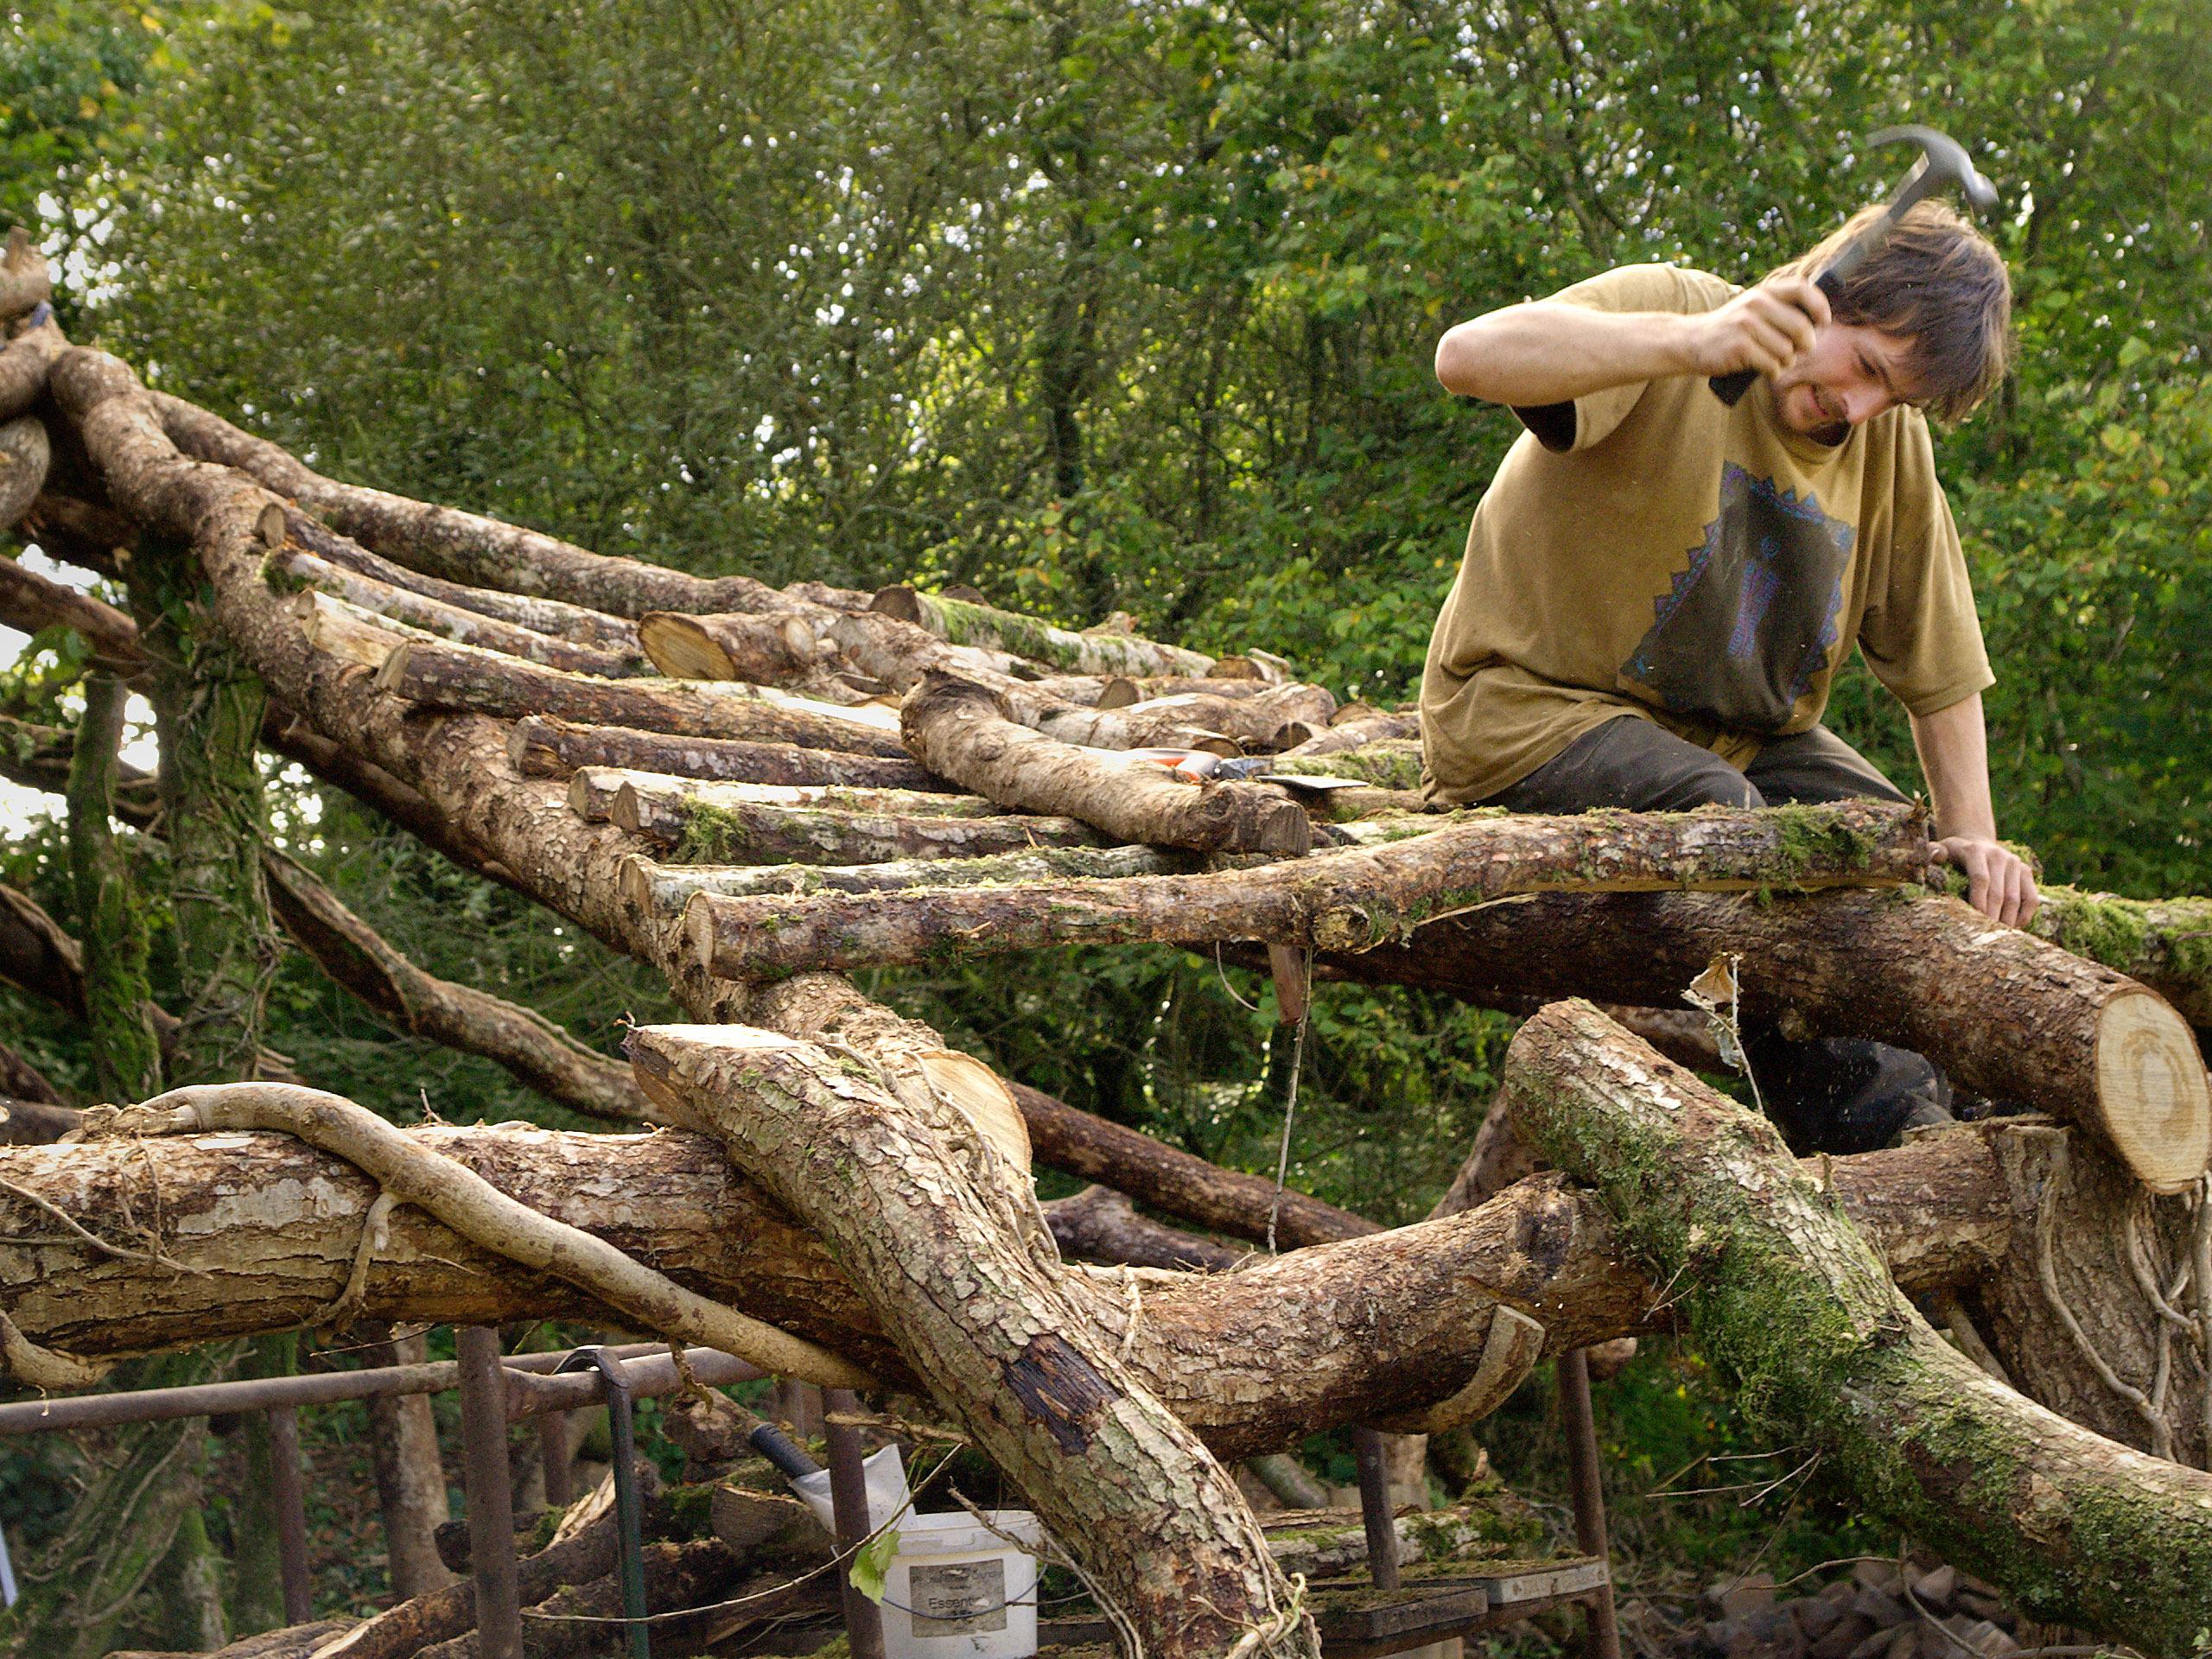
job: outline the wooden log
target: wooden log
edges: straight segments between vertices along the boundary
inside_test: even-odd
[[[999,815],[969,796],[915,796],[914,804],[953,810],[852,810],[836,804],[840,797],[864,806],[869,795],[902,797],[905,791],[846,791],[830,786],[689,785],[612,768],[585,767],[572,775],[568,791],[571,809],[588,822],[609,822],[667,849],[674,861],[721,864],[745,858],[763,864],[849,865],[935,858],[965,860],[1023,852],[1030,849],[1095,845],[1098,836],[1088,826],[1066,817]],[[807,803],[817,795],[827,798],[823,805]]]
[[[2040,906],[2028,929],[2038,937],[2143,982],[2161,994],[2200,1032],[2212,1031],[2212,899],[2193,896],[2142,901],[2056,885],[2042,888]]]
[[[1307,775],[1358,779],[1379,789],[1402,794],[1417,794],[1420,789],[1421,755],[1418,740],[1385,739],[1336,749],[1318,752],[1309,743],[1275,757],[1269,763],[1269,772],[1287,776]],[[1402,810],[1426,810],[1424,804],[1415,801]]]
[[[481,713],[512,719],[537,713],[590,724],[620,726],[687,736],[790,743],[878,754],[899,754],[896,715],[877,705],[844,707],[752,686],[643,677],[611,681],[568,674],[448,644],[412,640],[386,652],[375,689],[430,707]]]
[[[1135,875],[1185,872],[1199,868],[1198,855],[1173,849],[1128,845],[1123,847],[1042,847],[982,858],[931,858],[855,866],[672,866],[640,855],[625,859],[617,879],[623,901],[644,914],[674,917],[695,892],[708,892],[731,898],[829,891],[858,893],[1071,879],[1115,879]]]
[[[1169,942],[1189,945],[1243,940],[1334,951],[1363,951],[1441,918],[1505,897],[1561,888],[1742,890],[1771,886],[1901,885],[1925,870],[1925,818],[1915,809],[1854,801],[1820,807],[1663,815],[1482,816],[1382,846],[1325,849],[1305,859],[1235,872],[987,889],[743,900],[699,895],[686,906],[686,928],[699,960],[716,973],[740,961],[783,970],[940,957],[950,948],[976,956],[1067,943]],[[963,760],[931,751],[927,763],[957,778]]]
[[[57,1138],[59,1135],[26,1134],[26,1125],[16,1119],[27,1116],[29,1123],[56,1121],[41,1118],[34,1109],[43,1106],[64,1108],[63,1096],[31,1061],[4,1043],[0,1043],[0,1101],[3,1101],[10,1115],[4,1132],[10,1143],[32,1144]]]
[[[600,1054],[537,1012],[429,974],[393,948],[308,871],[272,849],[263,856],[271,907],[283,928],[327,975],[400,1031],[468,1053],[486,1057],[547,1099],[588,1116],[620,1122],[652,1117],[626,1065]]]
[[[1333,702],[1323,688],[1294,683],[1268,686],[1250,696],[1216,696],[1179,693],[1107,710],[1066,702],[1021,681],[966,675],[1001,696],[1010,718],[1063,743],[1096,748],[1182,747],[1230,755],[1281,747],[1286,725],[1320,715]]]
[[[128,678],[143,671],[146,666],[135,622],[126,613],[87,594],[28,569],[15,559],[0,560],[0,622],[29,634],[54,626],[73,628],[90,645],[93,664],[106,671]]]
[[[798,603],[821,602],[864,609],[869,596],[805,583],[782,591],[743,576],[708,579],[626,558],[605,556],[523,527],[328,479],[311,470],[279,448],[171,395],[150,392],[148,402],[168,438],[186,455],[231,467],[323,518],[345,534],[391,560],[432,576],[484,589],[547,597],[618,616],[634,618],[652,610],[690,610],[702,613],[789,609]]]
[[[1739,957],[1738,984],[1745,1016],[1780,1021],[1789,1034],[1867,1036],[1924,1053],[1958,1085],[2049,1113],[2102,1138],[2152,1192],[2181,1192],[2202,1176],[2212,1146],[2212,1104],[2198,1048],[2186,1025],[2160,997],[2125,976],[1985,918],[1950,898],[1840,890],[1754,902],[1710,894],[1560,893],[1454,918],[1424,931],[1416,948],[1389,946],[1339,962],[1363,981],[1421,984],[1483,1001],[1499,995],[1582,995],[1643,1004],[1673,997],[1718,956]]]
[[[28,229],[19,225],[10,231],[3,252],[0,252],[0,325],[28,313],[51,296],[51,276],[44,256],[35,245]]]
[[[29,410],[44,391],[51,365],[68,343],[50,316],[37,327],[21,330],[0,351],[0,420],[11,419]]]
[[[1150,1388],[1226,1457],[1281,1450],[1309,1432],[1436,1405],[1477,1375],[1497,1299],[1545,1324],[1552,1351],[1649,1330],[1666,1297],[1614,1247],[1601,1207],[1550,1174],[1521,1184],[1467,1214],[1250,1262],[1236,1274],[1141,1279],[1141,1313],[1132,1314],[1129,1281],[1112,1271],[1077,1270],[1065,1288],[1128,1353]],[[42,1242],[0,1253],[0,1305],[32,1342],[87,1357],[144,1352],[301,1325],[327,1308],[352,1278],[377,1186],[343,1161],[284,1135],[230,1134],[1,1149],[0,1231]],[[895,1387],[911,1373],[825,1248],[733,1167],[717,1140],[672,1128],[649,1135],[565,1133],[511,1126],[411,1128],[416,1142],[461,1163],[537,1211],[587,1230],[694,1288],[837,1349]],[[1983,1279],[2013,1248],[2014,1205],[1999,1150],[2012,1130],[1969,1128],[1891,1151],[1808,1163],[1885,1253],[1900,1283],[1922,1291]],[[360,1318],[417,1323],[499,1323],[552,1318],[602,1328],[622,1319],[574,1287],[488,1253],[410,1205],[398,1206],[368,1252],[359,1286]],[[108,1217],[152,1215],[157,1192],[163,1221],[158,1240],[114,1234],[120,1255],[57,1229],[30,1192],[109,1236]]]
[[[1045,1205],[1049,1226],[1065,1257],[1111,1264],[1125,1264],[1178,1270],[1230,1271],[1249,1253],[1168,1227],[1139,1215],[1127,1195],[1095,1183],[1077,1194]]]
[[[997,818],[1005,813],[995,803],[976,795],[828,784],[785,784],[690,779],[648,771],[602,767],[588,769],[601,784],[628,791],[636,804],[617,811],[614,820],[626,829],[681,841],[683,824],[700,810],[738,812],[761,807],[893,817],[912,816],[964,819]],[[664,836],[662,829],[671,824],[677,833]],[[632,823],[625,814],[633,812],[642,822]]]
[[[1156,1208],[1213,1231],[1256,1242],[1266,1239],[1272,1213],[1278,1243],[1287,1248],[1359,1237],[1381,1230],[1365,1218],[1294,1190],[1281,1191],[1263,1177],[1228,1170],[1137,1131],[1078,1109],[1018,1081],[1009,1085],[1025,1120],[1035,1158],[1045,1165],[1096,1183],[1111,1184]]]
[[[1329,728],[1284,752],[1287,756],[1313,757],[1362,748],[1376,744],[1420,741],[1419,721],[1417,715],[1370,714],[1350,720],[1333,720]]]
[[[1055,1272],[1026,1250],[989,1186],[973,1181],[959,1147],[975,1133],[956,1110],[924,1116],[812,1046],[740,1027],[642,1027],[632,1052],[647,1093],[670,1093],[715,1127],[738,1160],[833,1248],[874,1311],[932,1390],[1132,1624],[1145,1651],[1173,1659],[1217,1652],[1257,1625],[1259,1654],[1315,1656],[1319,1642],[1232,1480],[1185,1427],[1131,1375],[1113,1346],[1065,1302]]]
[[[1298,854],[1312,845],[1312,829],[1302,810],[1277,791],[1258,785],[1197,782],[1162,768],[1119,760],[1050,739],[1014,721],[1006,699],[990,688],[933,671],[906,699],[901,712],[901,733],[910,750],[931,770],[1007,807],[1069,816],[1095,825],[1114,838],[1206,852],[1257,850]]]
[[[22,415],[0,423],[0,531],[12,531],[25,516],[44,486],[52,456],[45,424],[35,416]]]
[[[571,673],[613,677],[641,676],[649,670],[643,653],[634,645],[626,650],[578,642],[543,633],[403,588],[387,584],[308,552],[288,549],[271,557],[270,569],[296,582],[343,599],[356,607],[435,636]]]
[[[859,788],[950,792],[957,788],[907,758],[798,747],[788,743],[696,738],[615,727],[583,725],[530,715],[515,723],[507,750],[517,769],[526,776],[566,778],[582,766],[611,766],[706,780],[793,785],[834,785]]]
[[[1890,1524],[2010,1592],[2026,1610],[2176,1658],[2196,1652],[2212,1598],[2212,1476],[2145,1456],[2094,1435],[1993,1382],[1927,1326],[1830,1194],[1804,1176],[1770,1123],[1706,1087],[1583,1004],[1566,1003],[1529,1020],[1509,1051],[1507,1080],[1518,1123],[1539,1152],[1596,1188],[1632,1249],[1680,1286],[1683,1307],[1704,1351],[1738,1380],[1741,1398],[1765,1427],[1821,1456],[1829,1477]]]
[[[427,575],[377,555],[293,505],[285,512],[285,547],[302,550],[332,563],[385,585],[543,634],[636,658],[642,657],[636,621],[555,600],[470,586]]]
[[[782,685],[804,678],[818,670],[825,654],[816,628],[802,615],[756,616],[741,613],[698,617],[671,612],[651,612],[639,620],[641,645],[662,673],[677,678],[748,682],[766,685]]]
[[[1200,676],[1211,670],[1213,659],[1203,654],[1116,632],[1073,632],[1022,615],[939,594],[925,594],[902,583],[880,590],[869,608],[919,626],[938,638],[957,644],[996,649],[1072,673],[1132,676]]]

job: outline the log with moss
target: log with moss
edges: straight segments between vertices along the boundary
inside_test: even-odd
[[[1872,1513],[1957,1564],[1997,1582],[2036,1616],[2088,1629],[2166,1659],[2197,1655],[2212,1601],[2212,1475],[2149,1457],[2096,1436],[1993,1381],[1927,1325],[1829,1191],[1790,1158],[1771,1123],[1720,1096],[1580,1002],[1548,1008],[1525,1026],[1508,1053],[1507,1085],[1519,1126],[1541,1154],[1596,1191],[1648,1274],[1673,1286],[1702,1350],[1731,1375],[1753,1421],[1810,1453]]]
[[[2164,995],[2193,1027],[2212,1032],[2212,899],[2190,896],[2145,901],[2058,886],[2042,888],[2040,906],[2029,927],[2037,936],[2140,981]]]
[[[1302,860],[1217,874],[965,890],[817,896],[796,902],[693,898],[685,918],[698,958],[717,974],[748,962],[755,971],[929,960],[946,953],[995,954],[1066,943],[1165,942],[1194,946],[1245,940],[1354,952],[1410,934],[1415,927],[1506,897],[1564,888],[1627,890],[1684,887],[1739,891],[1771,886],[1902,885],[1925,871],[1925,818],[1910,808],[1857,802],[1753,811],[1710,808],[1688,814],[1478,817],[1387,845],[1325,849]],[[931,751],[931,765],[958,772],[958,761]]]
[[[1117,847],[1039,847],[977,858],[927,858],[850,866],[771,865],[671,865],[641,855],[625,859],[617,879],[623,900],[644,915],[674,917],[696,892],[730,897],[804,894],[824,892],[868,893],[929,887],[955,887],[1073,879],[1116,879],[1136,875],[1186,873],[1202,867],[1198,855],[1143,846]]]
[[[999,650],[1072,673],[1130,676],[1205,676],[1215,660],[1198,652],[1108,631],[1075,632],[1026,616],[899,584],[880,590],[870,608],[924,628],[933,636],[957,644]]]
[[[1784,1034],[1868,1036],[1927,1055],[1959,1086],[2077,1123],[2107,1143],[2153,1192],[2183,1192],[2203,1175],[2212,1147],[2212,1095],[2191,1030],[2160,996],[2122,975],[1985,918],[1960,901],[1912,888],[1891,893],[1838,890],[1757,899],[1704,893],[1552,893],[1461,915],[1425,930],[1416,944],[1334,957],[1334,965],[1353,978],[1440,988],[1488,1006],[1501,997],[1572,997],[1665,1006],[1718,957],[1735,957],[1742,1016],[1779,1022]]]

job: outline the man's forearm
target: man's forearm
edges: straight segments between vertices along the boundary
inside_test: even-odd
[[[1674,313],[1611,313],[1568,303],[1539,301],[1506,308],[1453,327],[1442,337],[1436,352],[1436,376],[1448,391],[1525,408],[1566,402],[1606,388],[1694,372],[1693,318]]]
[[[1997,836],[1987,767],[1986,732],[1981,698],[1979,693],[1930,715],[1911,716],[1912,733],[1934,806],[1937,834],[1943,838],[1960,836],[1993,841]]]

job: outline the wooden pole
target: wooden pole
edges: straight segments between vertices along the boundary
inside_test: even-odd
[[[1586,1632],[1588,1659],[1620,1659],[1621,1653],[1610,1573],[1609,1542],[1586,1350],[1577,1348],[1560,1355],[1556,1366],[1562,1422],[1569,1459],[1578,1546],[1584,1552],[1607,1562],[1607,1581],[1586,1601]]]
[[[884,1659],[885,1650],[880,1609],[853,1583],[849,1556],[863,1544],[873,1529],[859,1429],[837,1419],[860,1410],[857,1395],[849,1389],[823,1390],[824,1431],[827,1444],[836,1545],[840,1556],[840,1587],[852,1659]]]
[[[496,1328],[470,1325],[457,1332],[464,1447],[465,1489],[480,1659],[522,1659],[520,1615],[507,1448],[506,1388]]]
[[[266,1413],[271,1456],[271,1498],[276,1522],[283,1599],[287,1624],[297,1626],[312,1619],[312,1580],[308,1560],[304,1498],[304,1474],[296,1408],[278,1406]]]

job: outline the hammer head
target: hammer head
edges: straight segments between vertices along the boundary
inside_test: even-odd
[[[1974,167],[1963,147],[1946,135],[1924,125],[1909,124],[1885,128],[1868,135],[1868,145],[1882,145],[1909,141],[1921,147],[1921,160],[1899,188],[1894,209],[1898,212],[1947,185],[1955,185],[1973,207],[1986,213],[1997,204],[1997,191]]]

